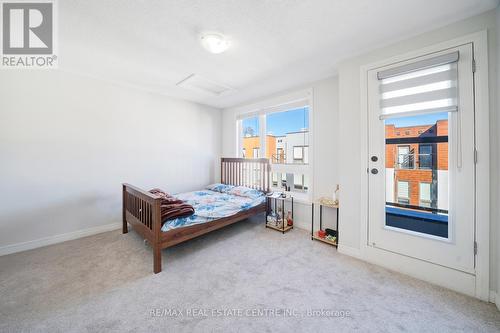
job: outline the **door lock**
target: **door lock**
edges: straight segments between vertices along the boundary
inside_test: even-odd
[[[371,161],[376,162],[378,161],[378,157],[376,156],[371,156]]]

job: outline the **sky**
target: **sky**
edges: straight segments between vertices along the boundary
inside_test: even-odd
[[[309,111],[308,107],[300,108],[284,112],[280,112],[268,114],[266,120],[267,134],[271,134],[275,136],[282,136],[290,132],[296,132],[309,127]],[[258,135],[259,129],[258,117],[251,118],[243,119],[243,129],[249,127],[253,129],[255,135]]]
[[[448,119],[448,112],[443,112],[442,113],[428,114],[415,116],[396,118],[390,118],[385,120],[385,125],[389,125],[392,124],[398,127],[416,126],[421,125],[431,125],[435,124],[437,120]]]
[[[290,132],[296,132],[309,127],[309,109],[305,107],[284,112],[280,112],[268,114],[266,120],[267,134],[271,134],[277,136],[282,136]],[[402,127],[424,125],[431,125],[435,124],[437,120],[448,119],[448,113],[442,112],[443,113],[427,114],[407,117],[391,118],[385,120],[385,125],[393,124],[397,127]],[[250,127],[253,131],[254,135],[259,135],[259,123],[258,116],[251,118],[247,118],[243,120],[243,129]]]

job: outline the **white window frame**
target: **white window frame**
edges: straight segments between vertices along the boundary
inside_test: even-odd
[[[271,113],[282,112],[302,107],[307,106],[309,110],[308,157],[308,164],[271,164],[271,172],[309,175],[309,181],[307,192],[294,190],[292,185],[291,189],[294,194],[294,199],[300,202],[310,203],[313,197],[314,189],[313,160],[314,162],[314,142],[313,115],[314,111],[313,102],[313,90],[310,88],[256,103],[239,107],[234,109],[235,115],[237,138],[236,142],[238,157],[241,153],[243,146],[242,119],[259,116],[260,155],[266,157],[266,115]],[[271,184],[271,191],[282,191],[281,186],[275,187]]]

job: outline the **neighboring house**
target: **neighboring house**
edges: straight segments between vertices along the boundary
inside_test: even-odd
[[[448,210],[448,120],[440,120],[432,125],[405,127],[395,127],[395,125],[386,125],[386,201],[402,205],[425,207],[444,210]]]
[[[309,162],[309,133],[306,129],[302,131],[290,132],[282,136],[276,136],[269,134],[266,137],[266,158],[270,159],[272,164],[283,164],[287,165],[294,164],[303,164],[307,165]],[[272,172],[272,182],[273,186],[278,186],[281,178],[281,184],[287,184],[297,190],[306,192],[309,187],[309,179],[307,174],[303,173],[296,173],[282,170]],[[243,139],[243,157],[248,158],[258,158],[260,149],[260,137],[247,135]]]
[[[287,133],[283,136],[266,135],[266,156],[264,157],[271,159],[272,163],[285,164],[308,164],[309,160],[309,132],[307,130],[303,131],[293,132]],[[259,158],[260,139],[260,136],[247,136],[243,138],[243,156],[247,158]]]
[[[286,133],[285,139],[286,163],[291,164],[308,164],[309,160],[309,131],[300,131],[294,132]]]
[[[243,140],[243,157],[246,158],[255,158],[259,157],[258,154],[259,149],[260,145],[260,137],[258,136],[245,136]]]

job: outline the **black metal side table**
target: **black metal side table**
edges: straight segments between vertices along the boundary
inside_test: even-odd
[[[293,229],[293,224],[289,226],[286,219],[285,212],[285,207],[287,202],[289,202],[291,207],[290,214],[293,222],[294,218],[293,196],[289,195],[283,197],[277,193],[266,197],[266,205],[265,224],[266,228],[269,228],[284,233],[292,229]],[[268,222],[268,215],[269,217],[272,210],[273,204],[274,202],[274,210],[277,216],[279,216],[280,206],[281,208],[281,219],[282,221],[281,228],[277,223],[273,224]]]
[[[339,238],[339,204],[334,204],[322,202],[321,198],[312,204],[312,213],[311,220],[312,218],[311,227],[311,239],[320,241],[331,245],[337,247]],[[323,207],[333,208],[336,209],[336,237],[335,241],[327,240],[329,239],[322,238],[314,234],[314,208],[315,204],[319,206],[319,230],[323,230],[322,221],[322,213]]]

